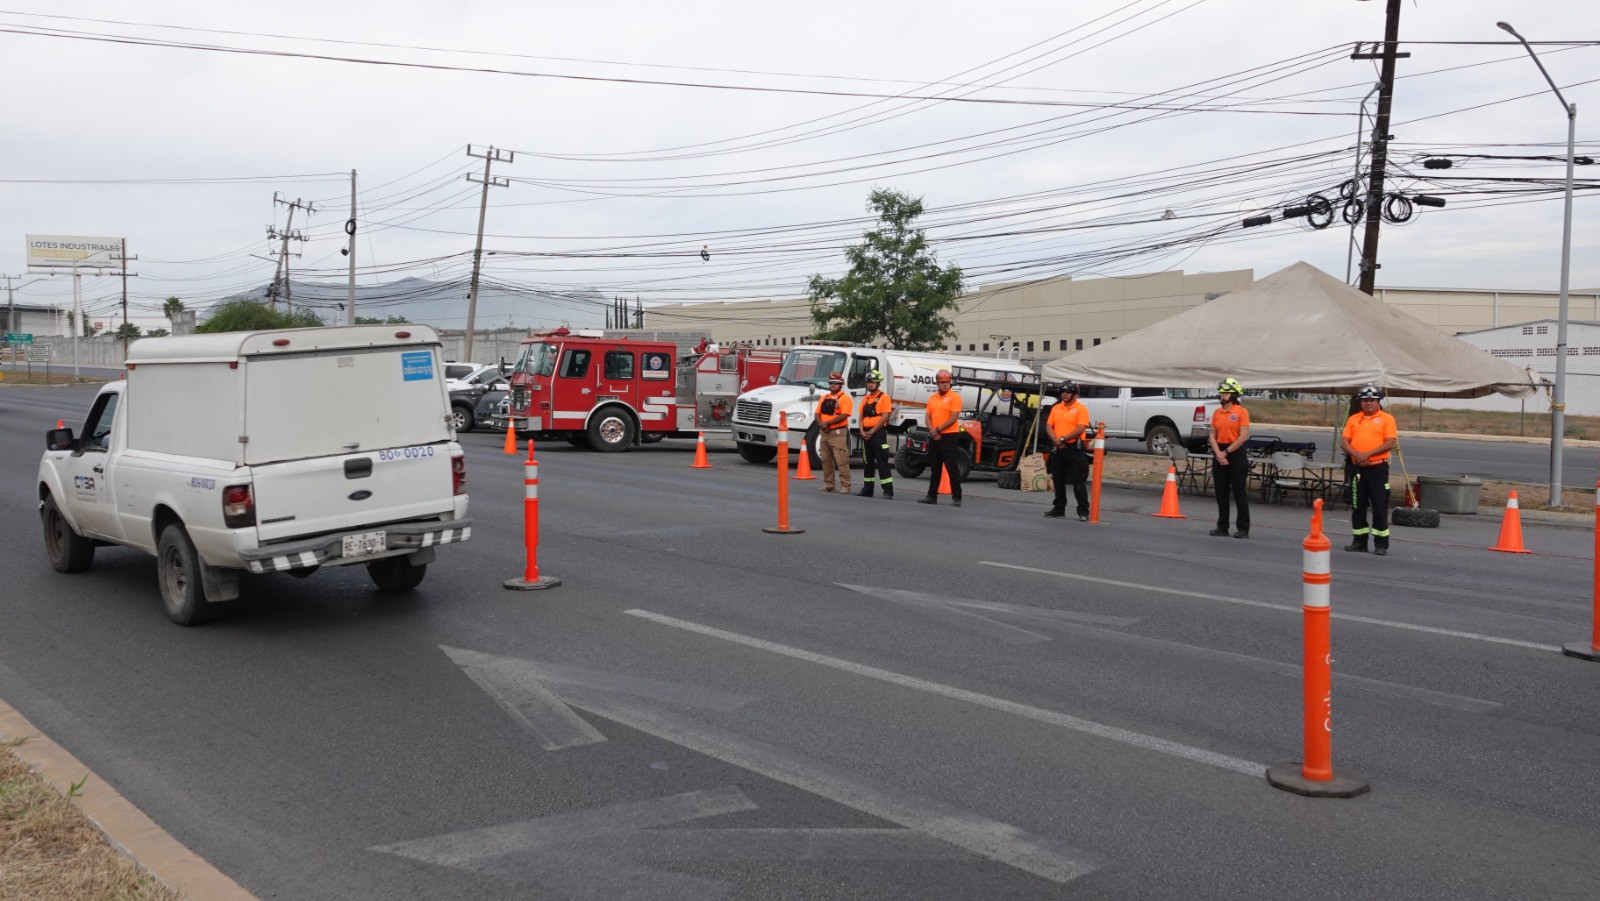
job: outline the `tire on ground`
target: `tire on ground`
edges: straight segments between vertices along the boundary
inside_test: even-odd
[[[918,459],[912,458],[907,447],[903,446],[896,453],[894,459],[894,465],[897,475],[909,479],[920,478],[927,467]]]
[[[427,568],[427,564],[411,564],[411,556],[407,554],[385,558],[371,562],[366,565],[370,577],[380,592],[389,593],[403,592],[416,588],[424,578]]]
[[[470,407],[459,405],[452,405],[452,420],[457,433],[473,431],[476,423],[474,414]]]
[[[1014,470],[1008,470],[997,473],[997,485],[1000,489],[1013,490],[1019,490],[1021,482],[1020,473]]]
[[[774,447],[744,443],[737,444],[739,456],[747,462],[758,464],[770,463],[777,455],[777,449]]]
[[[74,573],[86,570],[92,565],[94,554],[94,543],[75,532],[59,509],[52,495],[46,495],[41,513],[47,555],[53,568],[59,573]]]
[[[1167,456],[1170,448],[1181,440],[1176,428],[1163,424],[1152,427],[1146,435],[1146,446],[1149,453],[1160,456]]]
[[[1436,510],[1424,508],[1398,507],[1391,511],[1391,520],[1395,525],[1420,528],[1437,528],[1440,524],[1440,513]]]
[[[157,546],[158,581],[164,606],[170,620],[177,624],[187,626],[197,625],[213,618],[218,611],[205,597],[202,563],[184,527],[177,522],[163,528]]]
[[[613,406],[600,411],[591,418],[587,430],[588,442],[593,449],[604,452],[616,452],[624,450],[634,441],[634,424],[629,414],[621,408]]]

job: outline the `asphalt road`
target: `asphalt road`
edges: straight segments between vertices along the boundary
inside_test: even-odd
[[[250,578],[226,619],[189,630],[165,621],[150,557],[104,548],[87,574],[54,574],[40,546],[33,477],[44,427],[81,413],[88,390],[0,390],[0,530],[8,585],[0,601],[0,695],[189,846],[261,898],[1592,898],[1600,825],[1600,669],[1552,649],[1589,634],[1593,535],[1525,523],[1530,556],[1488,553],[1500,523],[1487,517],[1449,517],[1439,530],[1398,530],[1390,557],[1333,553],[1335,770],[1371,780],[1372,793],[1348,800],[1311,800],[1271,788],[1262,766],[1300,756],[1300,545],[1309,520],[1304,508],[1257,508],[1250,541],[1207,538],[1209,500],[1183,499],[1189,520],[1156,519],[1153,490],[1107,490],[1102,524],[1041,519],[1046,499],[975,482],[962,509],[911,504],[923,482],[903,482],[894,502],[827,495],[793,482],[792,535],[774,536],[774,472],[717,447],[711,471],[689,469],[693,443],[672,441],[613,456],[542,446],[540,572],[564,581],[546,593],[503,590],[522,571],[520,461],[501,453],[501,435],[465,434],[476,529],[469,544],[443,549],[418,592],[385,601],[358,568]],[[1328,517],[1336,549],[1348,535],[1342,511]]]

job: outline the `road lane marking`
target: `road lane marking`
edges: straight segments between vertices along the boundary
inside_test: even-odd
[[[771,862],[861,860],[973,860],[978,856],[919,831],[903,828],[674,828],[629,833],[594,842],[608,859],[646,861],[764,861]]]
[[[865,586],[835,583],[844,588],[909,608],[921,614],[957,627],[1014,644],[1023,644],[1051,641],[1050,637],[1040,633],[1003,623],[969,610],[962,609],[937,596],[895,589],[881,589]]]
[[[500,657],[441,645],[441,650],[455,662],[467,676],[516,721],[533,734],[545,750],[552,751],[607,741],[606,737],[578,716],[541,684],[518,670],[504,666]]]
[[[1255,777],[1265,776],[1265,765],[1251,761],[1092,721],[838,658],[820,654],[640,609],[630,609],[624,613],[676,628],[900,686],[965,702],[1090,735]]]
[[[1065,883],[1099,869],[1099,857],[1062,842],[971,813],[945,803],[903,791],[882,788],[864,778],[812,760],[802,755],[679,715],[652,709],[577,685],[562,688],[564,701],[592,714],[893,823],[1054,882]]]
[[[1300,607],[1131,582],[993,561],[979,561],[979,565],[984,565],[1154,593],[1201,599],[1286,612],[1299,613]],[[1341,613],[1331,613],[1332,618],[1417,632],[1560,653],[1561,647],[1520,640]]]

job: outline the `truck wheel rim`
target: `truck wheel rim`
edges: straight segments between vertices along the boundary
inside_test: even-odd
[[[608,444],[614,444],[621,441],[625,433],[624,423],[620,419],[613,417],[608,417],[601,422],[599,430],[600,437]]]
[[[175,547],[169,547],[165,552],[163,558],[165,572],[164,579],[168,592],[168,596],[176,602],[181,602],[184,596],[188,581],[186,572],[181,555]]]

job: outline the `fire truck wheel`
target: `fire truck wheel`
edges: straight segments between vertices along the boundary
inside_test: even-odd
[[[590,445],[595,450],[605,452],[615,452],[623,450],[632,444],[634,436],[632,419],[622,409],[613,407],[601,411],[591,419],[587,432]]]
[[[667,436],[664,433],[656,432],[646,433],[641,434],[641,441],[645,444],[650,444],[658,442],[662,440]]]
[[[894,462],[896,473],[905,478],[917,478],[921,477],[926,467],[922,462],[911,457],[908,448],[902,446],[896,453]]]
[[[741,443],[737,445],[740,456],[747,462],[758,464],[770,463],[777,455],[777,448]]]

